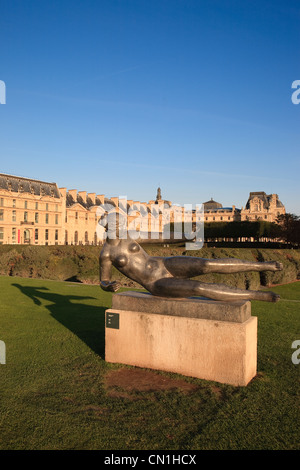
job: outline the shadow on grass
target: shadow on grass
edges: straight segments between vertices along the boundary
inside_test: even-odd
[[[52,303],[45,306],[54,318],[73,333],[97,354],[103,357],[105,352],[105,311],[107,307],[100,306],[98,307],[76,302],[91,299],[95,299],[94,297],[71,295],[63,295],[51,292],[48,288],[44,287],[25,286],[18,284],[11,284],[18,288],[23,294],[32,299],[35,304],[39,306],[42,305],[42,300]]]

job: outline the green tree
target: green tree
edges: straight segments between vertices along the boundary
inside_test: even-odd
[[[287,213],[277,217],[277,222],[280,228],[280,236],[287,242],[298,245],[300,244],[300,221],[299,216],[291,213]]]

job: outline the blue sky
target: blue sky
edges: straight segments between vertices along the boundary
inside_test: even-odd
[[[300,126],[300,106],[292,103],[292,82],[300,79],[300,0],[227,0],[72,0],[0,0],[0,79],[6,83],[6,105],[0,105],[0,172],[57,182],[58,186],[145,201],[155,198],[157,187],[161,186],[163,198],[179,204],[197,204],[213,198],[226,206],[245,206],[250,191],[277,193],[288,211],[300,215]]]

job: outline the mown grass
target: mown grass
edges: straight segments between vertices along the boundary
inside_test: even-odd
[[[299,385],[300,364],[292,364],[292,342],[300,338],[300,282],[274,288],[283,298],[277,305],[252,301],[252,314],[258,316],[258,376],[246,387],[238,387],[160,372],[151,372],[159,375],[163,383],[169,381],[171,387],[161,388],[150,387],[142,389],[122,385],[110,386],[107,378],[115,371],[137,369],[120,365],[106,363],[104,359],[104,312],[111,304],[111,294],[102,292],[99,287],[73,283],[2,276],[0,280],[1,297],[0,314],[0,339],[6,343],[6,364],[0,364],[0,449],[52,449],[159,450],[242,449],[299,449],[300,396]],[[172,387],[174,378],[192,386],[189,391],[177,384]]]

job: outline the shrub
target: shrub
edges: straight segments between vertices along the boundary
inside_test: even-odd
[[[72,278],[87,283],[97,283],[99,279],[99,256],[101,248],[97,246],[47,246],[1,245],[0,250],[0,274],[27,277],[50,279],[65,280]],[[291,282],[300,278],[300,250],[271,249],[225,248],[204,247],[200,250],[190,251],[185,251],[185,244],[170,244],[166,246],[155,244],[144,244],[143,247],[148,254],[154,256],[197,256],[210,259],[225,258],[229,257],[253,261],[268,261],[272,260],[279,261],[284,264],[284,270],[276,272],[254,272],[230,274],[208,274],[197,277],[204,282],[224,283],[233,286],[255,290],[261,285],[266,286]],[[132,287],[137,285],[113,267],[112,278],[120,280],[124,286]]]

